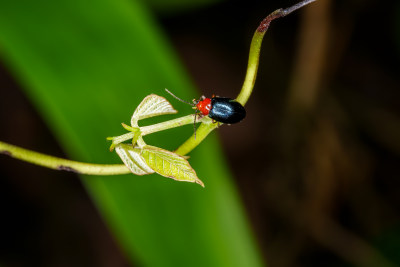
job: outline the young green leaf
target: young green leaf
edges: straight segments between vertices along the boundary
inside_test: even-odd
[[[163,97],[153,94],[151,94],[144,98],[135,111],[131,119],[131,126],[136,128],[138,120],[161,115],[178,113],[169,102]]]
[[[187,160],[183,157],[174,153],[157,147],[147,145],[142,148],[141,155],[148,165],[157,173],[161,175],[175,180],[180,181],[194,182],[204,187],[204,183],[197,177],[196,173]]]
[[[131,172],[137,175],[142,175],[154,173],[154,171],[149,167],[140,154],[141,153],[141,149],[139,148],[135,148],[131,145],[125,144],[118,144],[115,148],[116,153],[117,153],[123,162],[128,168]]]
[[[111,137],[107,137],[106,139],[112,141],[112,143],[110,147],[110,151],[114,151],[112,150],[119,144],[130,139],[132,139],[132,144],[135,145],[137,141],[141,134],[140,128],[136,127],[131,127],[126,125],[122,123],[123,126],[126,130],[127,128],[125,127],[129,127],[129,132],[125,134],[118,136]]]

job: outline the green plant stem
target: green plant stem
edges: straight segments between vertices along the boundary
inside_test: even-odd
[[[257,72],[259,63],[259,59],[262,41],[265,33],[261,33],[256,31],[253,36],[250,47],[249,57],[247,70],[243,85],[241,90],[236,100],[244,106],[247,102],[251,94],[254,87],[255,81],[257,76]]]
[[[129,169],[123,164],[95,164],[85,163],[69,160],[47,155],[29,150],[5,143],[0,141],[0,154],[8,155],[14,158],[38,165],[49,168],[57,170],[62,170],[74,172],[82,174],[97,175],[110,175],[125,174],[130,173]]]
[[[207,122],[209,123],[202,123],[196,131],[196,138],[194,134],[187,140],[176,150],[175,151],[176,154],[181,155],[183,156],[187,154],[191,151],[204,140],[207,136],[209,134],[216,128],[222,124]]]
[[[257,72],[259,64],[259,59],[262,41],[265,34],[272,20],[285,16],[302,7],[317,0],[305,0],[295,5],[285,9],[279,9],[273,12],[264,19],[256,30],[251,41],[247,71],[242,88],[236,100],[244,106],[247,102],[253,90],[257,75]],[[212,124],[206,124],[202,123],[197,131],[196,139],[193,135],[180,146],[175,152],[180,155],[185,155],[192,151],[211,131],[218,127],[218,125]]]
[[[250,47],[249,57],[247,70],[244,82],[241,90],[236,100],[243,105],[246,104],[253,90],[257,74],[259,63],[259,59],[262,41],[265,34],[269,27],[270,23],[274,20],[278,18],[283,17],[304,6],[317,0],[305,0],[295,5],[285,9],[279,9],[273,12],[264,19],[256,30],[253,36]]]
[[[140,128],[142,135],[142,136],[161,131],[169,129],[178,127],[189,124],[193,124],[194,122],[194,114],[167,121],[152,125],[141,127]],[[196,120],[196,123],[202,121],[200,120]]]
[[[82,174],[97,175],[117,175],[130,173],[130,170],[123,164],[98,164],[84,163],[51,156],[29,150],[13,145],[5,143],[0,141],[0,154],[4,154],[20,160],[52,169],[70,171]],[[141,127],[140,130],[142,136],[161,131],[193,123],[194,115],[189,115],[148,126]],[[134,132],[129,132],[120,136],[109,138],[108,139],[118,143],[120,143],[133,138],[135,134]],[[206,118],[202,118],[196,122],[202,121]]]

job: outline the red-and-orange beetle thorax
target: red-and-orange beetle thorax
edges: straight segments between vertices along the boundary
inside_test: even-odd
[[[207,116],[209,113],[212,107],[211,104],[211,99],[209,98],[205,98],[205,99],[198,102],[196,106],[198,110],[203,114],[201,115]]]

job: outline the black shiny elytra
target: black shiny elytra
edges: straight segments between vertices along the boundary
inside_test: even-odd
[[[220,97],[212,97],[211,100],[211,105],[212,107],[208,115],[212,119],[218,122],[229,124],[233,124],[239,122],[244,119],[246,115],[246,111],[244,107],[237,101],[230,98]]]

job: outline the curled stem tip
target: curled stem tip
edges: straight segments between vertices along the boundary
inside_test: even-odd
[[[312,2],[317,1],[315,0],[304,0],[288,8],[284,9],[279,9],[273,12],[269,15],[262,21],[257,29],[257,31],[262,33],[266,31],[267,30],[269,26],[271,21],[278,18],[283,17],[304,6]]]

